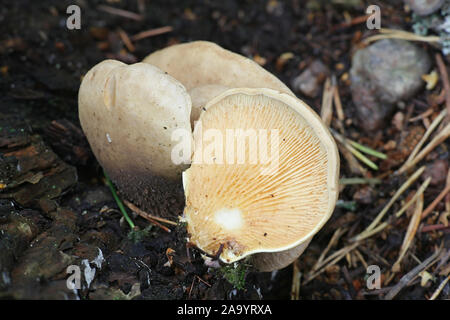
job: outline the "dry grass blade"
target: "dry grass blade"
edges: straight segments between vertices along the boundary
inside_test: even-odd
[[[436,198],[424,211],[422,215],[422,219],[423,219],[431,213],[432,211],[444,198],[450,191],[450,170],[448,170],[447,177],[446,186],[440,193]]]
[[[334,233],[327,246],[322,252],[319,258],[313,267],[312,270],[315,271],[319,269],[326,255],[331,248],[337,243],[340,238],[347,230],[348,229],[344,229],[338,228]]]
[[[399,218],[419,197],[419,196],[423,195],[424,192],[428,186],[431,180],[429,176],[422,184],[419,188],[414,196],[398,211],[393,215],[395,218]],[[385,222],[380,224],[376,227],[370,230],[366,231],[364,231],[355,237],[350,240],[352,241],[358,241],[366,239],[380,232],[386,228],[389,224],[388,222]]]
[[[402,277],[398,283],[389,291],[385,297],[385,300],[391,300],[406,286],[421,272],[439,260],[435,259],[440,255],[441,249],[438,249],[428,258]]]
[[[359,241],[343,248],[339,250],[323,261],[322,265],[324,265],[316,272],[310,272],[307,277],[303,283],[303,285],[307,284],[308,283],[314,279],[319,275],[325,271],[327,267],[329,267],[337,263],[338,262],[359,245]],[[327,263],[326,265],[324,264]]]
[[[416,171],[397,191],[391,199],[382,210],[368,227],[359,235],[353,238],[352,241],[357,241],[363,239],[364,235],[374,229],[378,224],[394,203],[418,178],[425,170],[425,165]]]
[[[323,93],[321,111],[321,117],[324,123],[329,127],[330,127],[332,119],[332,107],[333,97],[335,89],[335,85],[331,85],[331,79],[327,78],[325,82]]]
[[[413,33],[401,30],[381,28],[380,30],[380,34],[375,35],[367,38],[363,42],[367,44],[376,41],[384,39],[401,39],[411,41],[415,41],[431,43],[436,43],[440,41],[440,36],[420,36]]]
[[[439,115],[439,116],[435,118],[421,139],[417,144],[413,150],[403,166],[399,169],[397,173],[400,174],[406,171],[406,169],[416,156],[420,149],[431,134],[434,130],[445,117],[447,113],[447,109],[444,109]]]
[[[432,115],[433,114],[433,110],[434,109],[430,108],[428,110],[417,116],[413,117],[408,120],[408,122],[414,122],[419,120],[423,120],[423,119]]]
[[[368,264],[362,255],[357,248],[356,250],[355,248],[354,252],[356,256],[360,261],[364,267],[365,270],[367,270],[368,266]]]
[[[439,295],[447,283],[450,279],[450,276],[446,276],[448,277],[446,278],[440,283],[439,287],[438,287],[430,298],[429,300],[435,300]]]
[[[336,110],[337,116],[340,121],[344,121],[345,120],[345,116],[344,113],[340,96],[339,91],[337,85],[335,88],[333,97],[334,103]]]
[[[388,222],[384,222],[372,229],[361,233],[355,237],[349,240],[353,242],[357,241],[361,241],[371,237],[376,234],[384,230],[389,224]]]
[[[445,266],[450,267],[450,264],[447,264],[450,258],[450,249],[447,249],[447,252],[443,254],[440,260],[440,261],[436,267],[436,271],[438,271],[442,268],[443,270],[440,271],[439,275],[449,275],[450,271],[449,269],[446,274]]]
[[[431,181],[431,177],[428,177],[422,184],[419,188],[414,196],[397,212],[395,213],[395,217],[398,218],[415,202],[419,199],[420,196],[422,196]]]
[[[405,172],[413,167],[419,162],[435,148],[448,138],[450,137],[450,123],[448,123],[432,140],[413,160],[405,164],[401,169],[402,171],[399,170],[398,174],[399,173]]]
[[[293,264],[293,274],[292,281],[291,296],[291,300],[298,300],[300,299],[300,295],[301,279],[302,274],[299,270],[299,268],[296,260]]]
[[[423,199],[423,192],[418,198],[416,202],[416,207],[407,229],[405,237],[401,247],[399,256],[397,260],[394,264],[392,268],[392,272],[400,272],[400,265],[416,234],[419,224],[421,220],[421,216],[423,209],[424,197]]]
[[[436,54],[435,58],[440,72],[445,92],[445,98],[447,113],[447,122],[449,122],[450,118],[450,86],[448,73],[444,62],[440,54]]]

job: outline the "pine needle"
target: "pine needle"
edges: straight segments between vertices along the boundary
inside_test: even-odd
[[[423,209],[424,198],[422,193],[416,202],[416,207],[413,215],[408,226],[407,231],[400,250],[399,256],[392,268],[392,271],[396,273],[400,271],[400,264],[404,257],[414,238],[421,220],[421,216]]]
[[[437,43],[441,41],[441,38],[438,36],[420,36],[413,33],[401,30],[393,29],[382,28],[378,31],[381,33],[367,38],[363,42],[367,44],[376,41],[384,39],[401,39],[409,41],[416,41],[430,43]]]
[[[423,166],[417,170],[397,191],[391,199],[368,227],[360,234],[352,239],[352,241],[357,241],[365,238],[365,234],[373,230],[378,224],[394,203],[419,177],[425,170],[425,166]]]
[[[387,159],[387,155],[360,144],[354,141],[348,139],[349,143],[354,147],[359,150],[365,153],[376,157],[385,160],[383,159]]]

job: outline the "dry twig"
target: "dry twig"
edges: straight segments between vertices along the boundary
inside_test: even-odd
[[[446,195],[446,194],[450,192],[450,170],[448,170],[447,177],[446,186],[440,193],[432,203],[426,208],[422,214],[422,219],[423,219],[430,214],[435,207],[443,200]]]
[[[440,255],[441,249],[438,249],[429,257],[409,272],[403,276],[397,284],[389,291],[385,297],[385,300],[391,300],[406,286],[421,272],[429,267],[433,264],[439,260],[435,259]]]
[[[438,287],[430,298],[429,300],[435,300],[439,295],[447,283],[450,279],[450,276],[446,276],[448,277],[444,279]]]
[[[123,29],[119,28],[118,31],[118,33],[121,39],[125,45],[127,47],[128,51],[133,52],[135,51],[135,48],[127,34]]]
[[[105,5],[99,5],[97,8],[102,11],[115,15],[134,20],[139,21],[143,20],[143,16],[130,11],[125,10]]]
[[[414,159],[404,165],[398,172],[398,173],[402,173],[412,168],[434,149],[436,147],[439,145],[449,137],[450,137],[450,121],[432,140]]]
[[[445,99],[447,112],[447,122],[449,122],[450,118],[450,86],[448,74],[447,69],[443,60],[440,54],[436,54],[435,56],[438,67],[441,74],[441,78],[443,83],[445,95]]]
[[[153,224],[167,232],[171,232],[171,230],[160,223],[156,220],[164,221],[162,222],[173,224],[174,222],[161,218],[151,215],[140,209],[130,202],[126,200],[122,200],[131,210],[135,212],[139,215]]]
[[[417,144],[413,150],[403,166],[398,170],[398,174],[403,173],[416,156],[420,149],[431,134],[434,130],[444,118],[447,112],[445,109],[439,114],[439,116],[435,118],[421,139]]]
[[[397,191],[391,199],[368,227],[361,233],[357,236],[350,241],[357,241],[367,237],[367,234],[375,228],[397,199],[414,183],[425,170],[425,165],[416,171]]]
[[[171,32],[173,29],[173,27],[169,26],[165,26],[163,27],[157,28],[144,31],[132,36],[131,39],[133,41],[137,41],[150,37],[166,33]]]

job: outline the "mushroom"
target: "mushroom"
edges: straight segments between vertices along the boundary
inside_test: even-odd
[[[146,63],[127,65],[119,61],[105,60],[92,68],[84,77],[80,87],[78,100],[79,106],[79,116],[82,128],[98,161],[125,196],[145,210],[164,217],[175,217],[182,213],[184,201],[181,179],[181,172],[189,166],[185,163],[173,163],[172,158],[173,141],[171,136],[175,130],[181,129],[188,133],[185,144],[190,145],[192,137],[190,120],[191,100],[184,86],[175,79],[156,67]],[[190,159],[191,154],[186,154],[186,158]]]
[[[251,60],[226,50],[213,43],[204,41],[198,41],[172,46],[149,55],[143,62],[131,65],[112,60],[108,60],[98,64],[87,73],[81,85],[79,95],[79,114],[82,127],[97,159],[126,197],[142,208],[160,216],[175,216],[182,212],[184,199],[180,173],[187,167],[186,163],[173,163],[171,158],[174,146],[173,138],[174,130],[186,129],[182,144],[186,145],[192,138],[191,127],[198,117],[203,106],[210,100],[231,87],[266,87],[293,94],[280,80]],[[183,156],[189,160],[190,154]]]
[[[271,271],[283,268],[297,259],[317,232],[322,228],[333,212],[338,195],[339,157],[336,145],[328,130],[316,113],[303,102],[292,95],[265,88],[234,88],[226,91],[206,104],[194,129],[194,146],[193,161],[189,169],[183,172],[183,184],[186,200],[184,214],[190,241],[203,251],[212,255],[217,254],[224,263],[231,263],[249,256],[254,267],[260,271]],[[245,140],[244,148],[246,157],[244,162],[237,160],[239,152],[233,143],[214,144],[215,148],[205,142],[207,134],[213,132],[214,142],[221,137],[227,137],[227,131],[232,133],[239,130],[261,132],[269,132],[278,139],[257,137],[259,148],[265,148],[259,141],[265,141],[270,161],[262,162],[262,156],[257,163],[250,161],[251,155],[261,155],[261,149],[253,152],[251,139]],[[227,159],[230,144],[235,155]]]
[[[230,88],[225,86],[214,84],[209,84],[211,85],[206,85],[193,88],[188,92],[191,98],[192,103],[191,118],[191,125],[194,126],[194,122],[199,118],[201,110],[206,104],[210,100],[219,95]]]
[[[191,119],[192,123],[197,120],[201,109],[205,103],[213,98],[227,89],[244,87],[251,88],[268,88],[272,89],[295,96],[289,88],[277,78],[254,61],[225,49],[214,43],[206,41],[195,41],[192,42],[174,45],[154,52],[145,58],[142,62],[151,64],[165,71],[183,84],[190,93],[192,101],[192,112]]]

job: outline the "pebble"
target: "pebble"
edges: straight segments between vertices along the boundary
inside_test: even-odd
[[[359,203],[365,204],[369,204],[373,203],[374,200],[376,195],[372,187],[368,186],[364,186],[357,190],[353,196],[353,199]]]
[[[425,16],[435,12],[439,9],[440,9],[443,4],[446,0],[404,0],[405,4],[409,5],[416,14],[421,16]]]
[[[431,65],[429,56],[423,49],[414,44],[404,40],[390,39],[384,39],[356,52],[352,59],[352,67],[350,72],[352,97],[356,107],[360,127],[367,131],[381,130],[388,123],[388,118],[395,111],[395,104],[402,100],[412,97],[425,84],[421,76],[427,73]]]
[[[426,170],[424,172],[424,180],[431,176],[431,179],[430,184],[436,186],[444,186],[446,181],[447,173],[449,168],[448,160],[439,159],[434,161],[431,165],[427,166]]]
[[[317,97],[320,91],[320,85],[330,73],[329,69],[319,60],[314,60],[303,72],[292,81],[292,86],[295,91],[299,91],[303,94],[307,96],[312,98]]]

